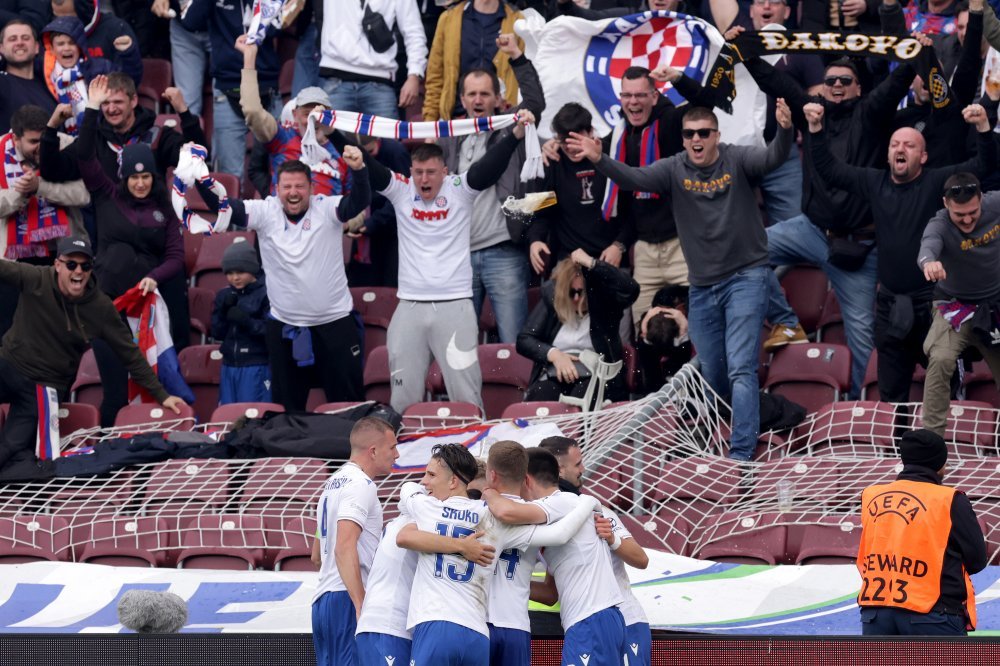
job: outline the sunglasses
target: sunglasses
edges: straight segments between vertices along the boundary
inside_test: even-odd
[[[952,199],[965,199],[970,198],[978,194],[980,190],[978,184],[967,184],[963,185],[958,185],[949,187],[945,189],[944,194],[945,198]]]
[[[712,134],[719,130],[712,128],[701,128],[697,129],[682,129],[682,137],[687,140],[693,139],[695,135],[696,135],[702,139],[708,139]]]
[[[70,272],[74,271],[79,267],[84,272],[90,272],[93,268],[93,263],[89,261],[82,262],[78,262],[74,260],[67,260],[59,259],[59,261],[65,265]]]
[[[575,298],[580,297],[586,292],[583,288],[579,289],[571,288],[569,291],[571,298]]]
[[[845,75],[843,76],[829,76],[824,79],[824,83],[826,86],[833,87],[838,82],[840,82],[842,86],[848,86],[855,82],[855,77]]]

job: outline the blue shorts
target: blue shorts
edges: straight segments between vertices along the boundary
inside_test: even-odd
[[[479,632],[454,623],[443,621],[432,621],[418,624],[414,629],[410,661],[410,666],[489,666],[490,643],[488,638]]]
[[[648,623],[635,623],[625,627],[626,642],[628,659],[629,666],[651,666],[651,631]]]
[[[626,652],[624,619],[618,607],[612,607],[597,612],[571,626],[565,633],[561,665],[568,666],[586,663],[590,666],[622,666]]]
[[[355,607],[347,591],[325,592],[312,606],[312,627],[315,652],[318,666],[357,666],[355,641],[356,619]]]
[[[490,653],[489,658],[490,666],[531,666],[531,634],[522,630],[509,628],[495,627],[490,623],[489,627],[490,635]]]
[[[411,641],[394,635],[371,632],[364,632],[356,635],[357,657],[359,666],[385,666],[389,664],[397,664],[401,666],[409,666],[411,655]]]

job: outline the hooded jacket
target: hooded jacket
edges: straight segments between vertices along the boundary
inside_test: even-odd
[[[220,349],[224,365],[238,367],[268,364],[268,354],[265,338],[266,319],[270,308],[264,276],[259,274],[256,281],[239,290],[231,286],[221,289],[217,294],[213,305],[211,328],[212,337],[221,341]],[[236,323],[227,317],[229,307],[237,307],[249,316],[245,319]]]
[[[83,24],[87,40],[87,50],[89,56],[111,59],[116,51],[113,44],[114,40],[121,36],[129,36],[132,40],[132,49],[138,49],[138,41],[136,35],[130,26],[123,20],[109,13],[99,11],[99,0],[74,0],[76,15]],[[140,58],[137,74],[129,73],[138,85],[142,78],[143,70]]]
[[[56,59],[52,45],[54,34],[64,34],[69,36],[81,50],[81,56],[78,65],[84,81],[87,85],[96,76],[114,71],[121,71],[127,74],[138,83],[142,76],[142,61],[137,44],[133,39],[133,44],[123,52],[113,48],[105,57],[91,56],[88,51],[88,39],[82,22],[77,17],[57,17],[44,28],[41,34],[42,45],[44,50],[43,67],[46,84],[54,97],[58,97],[52,74],[56,66]]]
[[[77,300],[68,299],[59,291],[55,267],[44,267],[9,261],[0,261],[0,281],[14,286],[22,294],[14,315],[13,323],[0,344],[0,358],[10,363],[26,378],[36,383],[51,386],[62,392],[69,391],[76,376],[81,357],[95,339],[102,339],[114,350],[137,383],[148,390],[160,403],[169,396],[132,340],[132,334],[117,312],[111,300],[98,289],[94,277],[90,277],[83,295]]]

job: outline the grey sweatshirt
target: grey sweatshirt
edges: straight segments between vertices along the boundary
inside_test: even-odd
[[[1000,192],[988,192],[983,195],[981,217],[971,233],[965,235],[951,222],[947,209],[940,210],[928,223],[923,234],[917,262],[921,269],[928,261],[942,261],[947,277],[937,283],[937,290],[946,296],[964,302],[973,303],[994,298],[1000,291]]]
[[[603,154],[596,167],[625,190],[658,192],[669,196],[681,245],[688,267],[690,285],[702,287],[720,283],[742,270],[768,264],[767,238],[753,189],[760,178],[781,165],[788,156],[794,131],[779,129],[772,143],[767,148],[719,144],[719,158],[712,165],[702,168],[692,165],[685,151],[644,167],[630,167]]]

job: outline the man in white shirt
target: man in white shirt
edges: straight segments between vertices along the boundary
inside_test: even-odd
[[[285,161],[278,169],[276,195],[260,200],[230,201],[232,212],[231,225],[256,230],[272,313],[265,331],[271,373],[273,399],[290,411],[304,411],[311,382],[307,371],[314,366],[328,401],[362,401],[363,395],[361,342],[358,325],[352,315],[353,302],[348,286],[343,257],[343,224],[367,208],[371,200],[370,183],[361,173],[365,164],[359,148],[347,145],[341,156],[356,175],[350,193],[345,196],[313,195],[310,167],[297,160]],[[212,199],[206,190],[200,190],[206,200]]]
[[[513,131],[498,141],[465,174],[449,175],[440,146],[432,144],[419,145],[412,153],[411,178],[392,172],[374,160],[368,160],[372,187],[392,202],[396,214],[399,243],[398,305],[387,332],[391,386],[391,407],[401,413],[410,405],[423,400],[427,372],[433,357],[440,364],[449,399],[482,405],[482,380],[478,359],[478,322],[472,302],[472,271],[470,245],[471,214],[476,197],[502,176],[524,132],[524,124],[533,123],[534,117],[526,110]]]
[[[555,580],[561,606],[560,615],[565,634],[563,649],[563,663],[587,663],[600,666],[623,663],[626,651],[624,618],[618,607],[624,599],[613,572],[610,551],[590,525],[584,525],[563,545],[545,549],[544,557],[549,572]],[[484,499],[497,518],[510,523],[543,524],[558,520],[576,508],[577,502],[594,498],[558,491],[559,464],[550,452],[537,448],[528,449],[528,466],[524,495],[533,501],[526,503],[518,503],[490,489],[484,490]]]
[[[365,598],[365,586],[382,530],[382,508],[378,500],[374,479],[388,474],[398,456],[396,437],[392,427],[386,422],[374,417],[365,417],[356,423],[350,434],[351,457],[327,482],[318,504],[316,516],[319,534],[321,562],[319,580],[312,607],[313,637],[318,666],[352,666],[356,664],[355,629]]]

